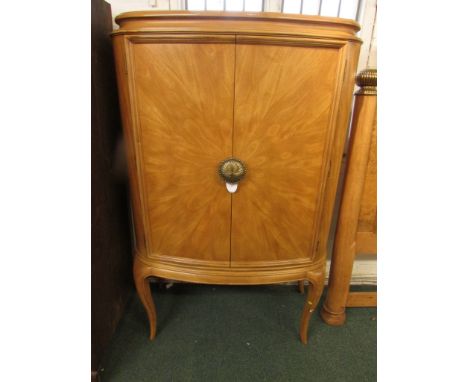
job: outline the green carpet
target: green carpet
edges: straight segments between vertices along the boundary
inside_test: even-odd
[[[358,308],[348,309],[346,325],[339,327],[332,327],[325,324],[315,311],[310,321],[308,346],[300,342],[298,333],[300,318],[305,296],[298,293],[294,285],[242,286],[221,286],[186,284],[175,284],[172,288],[166,289],[152,285],[158,316],[158,332],[155,341],[148,340],[149,331],[145,312],[135,293],[131,299],[102,363],[101,376],[103,382],[190,381],[204,382],[219,381],[328,381],[332,382],[349,381],[376,381],[376,309]]]

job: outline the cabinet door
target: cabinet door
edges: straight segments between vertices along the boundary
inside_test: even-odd
[[[190,41],[191,37],[163,36],[159,42],[154,36],[148,43],[143,40],[132,44],[131,53],[133,65],[134,87],[139,128],[137,140],[140,147],[140,185],[144,207],[149,256],[156,257],[184,258],[190,262],[201,260],[228,264],[230,253],[230,230],[231,198],[217,174],[218,162],[232,154],[232,137],[235,45],[233,36],[222,36],[223,41],[210,42],[208,37],[198,36],[198,41]]]
[[[236,50],[235,120],[233,135],[233,155],[246,163],[247,175],[240,183],[238,190],[233,196],[231,257],[233,266],[252,265],[272,265],[294,260],[306,262],[313,255],[322,193],[328,169],[327,144],[333,125],[332,117],[340,71],[341,51],[335,47],[293,46],[277,42],[261,45],[261,41],[248,44],[237,43]]]

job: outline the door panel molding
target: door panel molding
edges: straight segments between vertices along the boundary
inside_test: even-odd
[[[149,257],[170,255],[183,258],[212,259],[223,262],[229,259],[231,199],[216,173],[218,162],[231,154],[232,118],[234,79],[234,57],[235,51],[234,36],[226,36],[213,40],[198,36],[177,36],[184,45],[174,44],[171,38],[145,38],[133,36],[127,39],[127,68],[134,111],[134,143],[139,165],[138,174],[145,227],[146,248]],[[174,202],[184,208],[173,209]]]
[[[346,58],[341,42],[334,45],[324,44],[319,48],[320,41],[304,41],[295,39],[274,37],[265,39],[254,36],[247,36],[248,45],[240,42],[244,40],[237,35],[236,46],[236,68],[235,117],[233,145],[234,156],[246,161],[248,175],[241,183],[238,191],[233,197],[231,255],[231,266],[238,266],[248,259],[252,265],[307,257],[312,259],[318,247],[318,228],[322,213],[322,203],[327,183],[327,177],[332,158],[330,148],[334,139],[337,113],[343,76],[346,70]],[[250,49],[252,40],[258,45]],[[289,118],[280,120],[282,113]],[[274,179],[277,172],[279,181],[275,183]],[[306,52],[301,48],[314,47]],[[263,177],[263,186],[259,177],[259,172]],[[289,108],[296,108],[294,113],[289,112]],[[249,242],[244,241],[243,237],[250,237]],[[282,140],[273,143],[278,137]],[[263,71],[267,66],[268,74]]]

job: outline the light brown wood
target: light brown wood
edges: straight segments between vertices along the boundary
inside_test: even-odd
[[[190,259],[163,259],[165,260],[151,258],[147,256],[143,256],[136,254],[140,264],[143,264],[151,269],[151,274],[155,276],[187,282],[211,284],[240,285],[254,285],[280,283],[295,281],[306,279],[308,272],[322,272],[322,263],[315,263],[305,266],[286,265],[274,267],[270,266],[262,268],[247,266],[233,268],[224,266],[218,262],[197,262]]]
[[[143,11],[139,12],[128,12],[117,16],[116,21],[120,27],[113,35],[124,34],[148,34],[165,33],[169,31],[177,33],[189,32],[200,33],[207,32],[219,34],[226,33],[247,34],[252,35],[253,32],[258,35],[302,36],[306,37],[315,36],[328,39],[336,39],[342,41],[361,41],[356,35],[360,28],[359,24],[352,20],[336,18],[263,12],[261,13],[247,12],[165,11]]]
[[[369,233],[377,235],[377,124],[373,122],[373,126],[371,140],[369,151],[369,159],[367,163],[366,175],[364,183],[364,187],[361,198],[361,208],[359,212],[358,233]],[[371,253],[377,253],[377,246],[375,245]],[[359,248],[355,253],[362,253]]]
[[[319,273],[308,273],[308,279],[309,283],[308,287],[307,298],[303,310],[300,327],[300,337],[303,344],[307,344],[308,340],[308,333],[309,321],[312,314],[316,308],[323,290],[324,284],[324,272]]]
[[[298,283],[298,289],[299,293],[304,294],[305,289],[304,288],[304,284],[305,286],[304,280],[300,280]]]
[[[377,243],[377,237],[376,233],[372,232],[357,232],[356,237],[355,254],[361,254],[376,255]]]
[[[189,12],[134,12],[117,17],[120,27],[113,35],[122,114],[128,156],[136,237],[134,274],[138,292],[148,314],[151,339],[156,333],[156,316],[147,281],[149,275],[190,282],[221,284],[261,284],[307,280],[311,283],[301,325],[301,337],[305,342],[311,306],[315,306],[322,292],[327,240],[341,156],[345,139],[360,41],[355,35],[359,27],[354,22],[337,19],[273,14]],[[234,194],[229,194],[217,172],[218,163],[231,156],[237,157],[247,164],[247,174]]]
[[[334,114],[330,112],[336,102],[336,87],[341,78],[342,69],[339,65],[342,58],[340,49],[317,47],[313,49],[287,46],[247,44],[238,43],[236,47],[236,85],[233,145],[234,156],[244,161],[248,169],[246,179],[240,182],[238,192],[233,193],[231,259],[232,266],[236,266],[238,262],[261,262],[262,266],[272,261],[312,257],[316,249],[317,219],[320,213],[320,204],[329,164],[327,160],[329,141],[334,129]]]
[[[375,307],[377,304],[377,292],[350,292],[347,298],[346,307]]]
[[[156,332],[156,322],[157,318],[156,311],[150,288],[149,277],[152,275],[151,268],[141,262],[136,258],[134,262],[134,266],[133,268],[135,284],[138,294],[147,314],[150,327],[150,335],[149,337],[151,340],[155,338]]]
[[[136,114],[134,104],[131,97],[128,79],[126,48],[127,43],[124,36],[115,36],[113,39],[113,45],[116,69],[119,98],[120,111],[123,130],[128,171],[132,210],[132,218],[133,227],[135,252],[145,253],[146,247],[144,229],[144,214],[143,214],[141,189],[139,180],[138,163],[136,156],[137,148],[134,137],[135,126],[134,117]]]
[[[183,44],[149,43],[141,40],[132,47],[134,82],[136,96],[141,154],[142,180],[148,215],[148,233],[149,249],[152,256],[164,255],[219,261],[229,264],[229,258],[231,199],[216,174],[217,163],[232,153],[232,111],[234,80],[234,44],[197,44],[188,42]]]
[[[372,145],[373,136],[375,136],[377,97],[376,92],[371,94],[360,94],[356,95],[349,151],[349,158],[344,183],[342,200],[340,208],[329,279],[327,295],[321,311],[321,315],[325,322],[331,325],[342,325],[345,321],[345,310],[348,297],[353,264],[356,253],[357,241],[359,239],[359,249],[367,251],[376,243],[375,233],[371,232],[372,236],[358,234],[359,220],[362,209],[362,199],[365,188],[366,175],[369,165],[369,158],[374,164],[376,156],[370,154],[370,149]],[[372,182],[375,186],[374,174],[371,173],[369,190],[371,195],[375,195],[372,188]],[[362,221],[375,219],[372,212],[371,219],[367,218]],[[374,207],[366,209],[376,211]],[[370,229],[376,229],[375,225]]]
[[[359,57],[359,51],[358,46],[353,43],[346,47],[347,65],[341,88],[341,95],[340,102],[338,107],[336,124],[338,127],[347,126],[344,130],[338,129],[333,140],[333,145],[331,146],[330,161],[330,169],[323,202],[323,207],[320,226],[318,227],[319,235],[318,250],[316,254],[316,259],[326,259],[328,255],[328,246],[331,222],[336,202],[337,194],[337,188],[340,177],[344,147],[347,137],[346,130],[350,123],[351,109],[351,102],[349,101],[352,97],[355,84],[355,69],[350,70],[350,68],[356,68]]]

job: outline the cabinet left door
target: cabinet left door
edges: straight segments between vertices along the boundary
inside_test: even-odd
[[[234,36],[131,36],[124,39],[129,101],[131,108],[131,139],[135,152],[135,168],[141,212],[142,226],[145,238],[147,256],[163,260],[173,260],[190,263],[229,265],[230,257],[230,235],[231,197],[217,174],[217,167],[220,161],[232,155],[232,144],[235,56]]]

